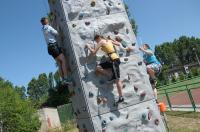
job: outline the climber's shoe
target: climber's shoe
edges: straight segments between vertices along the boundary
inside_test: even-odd
[[[122,96],[120,97],[119,97],[118,101],[116,103],[118,104],[124,102],[124,98]]]

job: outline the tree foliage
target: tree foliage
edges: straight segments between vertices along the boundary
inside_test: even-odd
[[[130,23],[132,27],[133,31],[137,37],[138,29],[138,25],[137,27],[136,22],[129,11],[128,5],[126,4],[125,3],[125,8],[128,16],[130,20]]]
[[[40,126],[40,123],[36,113],[37,111],[32,107],[30,102],[28,100],[24,99],[23,100],[24,95],[20,93],[23,88],[17,87],[14,88],[11,83],[2,79],[0,81],[0,122],[1,120],[0,124],[3,128],[3,131],[8,132],[37,132]]]
[[[182,36],[180,38],[176,39],[172,42],[165,42],[156,46],[155,49],[155,54],[157,57],[162,63],[164,68],[163,68],[162,72],[158,78],[160,79],[158,80],[165,82],[161,84],[166,84],[166,79],[168,79],[168,70],[174,68],[178,66],[182,67],[187,64],[196,63],[197,63],[197,58],[196,54],[199,55],[200,53],[200,38]],[[197,75],[198,73],[199,72],[192,70],[196,73],[193,75]],[[192,73],[187,76],[187,77],[191,77],[192,75]],[[182,75],[181,80],[185,78]]]

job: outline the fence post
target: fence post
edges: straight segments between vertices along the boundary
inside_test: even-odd
[[[194,110],[195,113],[196,111],[196,106],[192,95],[191,91],[187,86],[186,84],[186,87],[190,101]]]
[[[166,90],[167,89],[164,89],[166,97],[167,97],[167,100],[170,110],[172,110],[172,108],[169,96]]]

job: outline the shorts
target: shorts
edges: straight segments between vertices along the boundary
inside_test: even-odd
[[[155,73],[155,74],[159,74],[161,72],[162,66],[160,64],[152,63],[150,64],[149,65],[148,63],[147,68],[153,69]]]
[[[108,61],[98,64],[104,69],[112,69],[112,73],[113,73],[112,79],[119,79],[120,77],[120,66],[119,68],[120,63],[121,63],[119,59],[114,59],[116,60]]]
[[[51,55],[54,59],[58,57],[62,52],[60,47],[59,47],[57,43],[50,43],[48,46],[48,51],[49,55]]]

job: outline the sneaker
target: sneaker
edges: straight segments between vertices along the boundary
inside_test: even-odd
[[[118,101],[116,103],[118,104],[124,102],[124,98],[123,97],[119,97]]]

